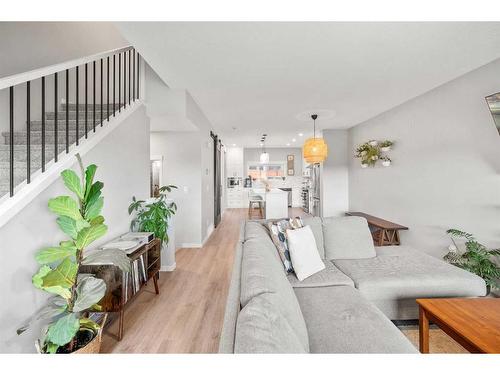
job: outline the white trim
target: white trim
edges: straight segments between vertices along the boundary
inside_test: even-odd
[[[105,123],[103,127],[96,127],[96,133],[89,132],[88,139],[78,146],[72,145],[68,154],[63,151],[58,156],[59,161],[55,164],[53,160],[46,164],[46,171],[42,174],[40,169],[34,173],[30,185],[25,181],[17,186],[13,197],[6,196],[0,200],[0,228],[19,212],[44,190],[60,177],[60,173],[65,169],[70,168],[75,162],[75,154],[85,155],[94,148],[98,143],[115,129],[127,118],[143,105],[142,101],[138,101],[133,103],[120,113],[116,113],[116,117],[111,117],[108,123]]]
[[[176,251],[181,248],[202,248],[203,245],[200,243],[181,243],[179,248]]]
[[[174,264],[170,265],[162,265],[160,269],[161,272],[171,272],[175,270],[176,268],[176,264],[174,261]]]
[[[133,49],[133,46],[130,45],[119,48],[76,59],[53,65],[6,77],[0,79],[0,90],[19,84],[46,76],[82,65],[103,58],[132,49]],[[145,81],[141,81],[141,83]]]

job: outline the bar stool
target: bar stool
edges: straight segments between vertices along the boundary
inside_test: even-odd
[[[258,205],[258,207],[260,214],[260,218],[264,219],[264,213],[263,209],[265,208],[265,202],[262,196],[250,193],[249,196],[249,200],[248,215],[249,219],[252,219],[252,211],[254,207],[254,205]]]

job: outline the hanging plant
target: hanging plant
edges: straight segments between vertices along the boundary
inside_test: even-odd
[[[356,148],[356,152],[355,157],[361,159],[361,167],[365,168],[369,166],[374,167],[379,160],[382,161],[383,166],[391,166],[391,159],[382,153],[389,151],[393,144],[392,141],[387,140],[380,142],[376,140],[371,140],[367,142],[362,144]]]

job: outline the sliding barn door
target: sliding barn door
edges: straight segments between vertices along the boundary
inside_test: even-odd
[[[212,133],[212,136],[214,144],[213,151],[214,149],[214,227],[217,227],[221,220],[221,199],[222,195],[221,172],[221,150],[222,146],[218,136]]]

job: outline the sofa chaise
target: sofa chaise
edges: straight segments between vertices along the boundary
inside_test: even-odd
[[[325,264],[325,269],[301,281],[292,274],[286,275],[280,258],[263,221],[248,221],[242,225],[240,239],[236,247],[234,264],[219,348],[220,353],[418,353],[415,348],[390,320],[418,319],[418,309],[414,299],[425,297],[469,297],[486,295],[485,282],[477,276],[418,251],[405,246],[374,247],[366,220],[360,217],[326,218],[303,218],[304,225],[311,226],[320,256]],[[362,250],[373,251],[373,257],[361,257]]]

